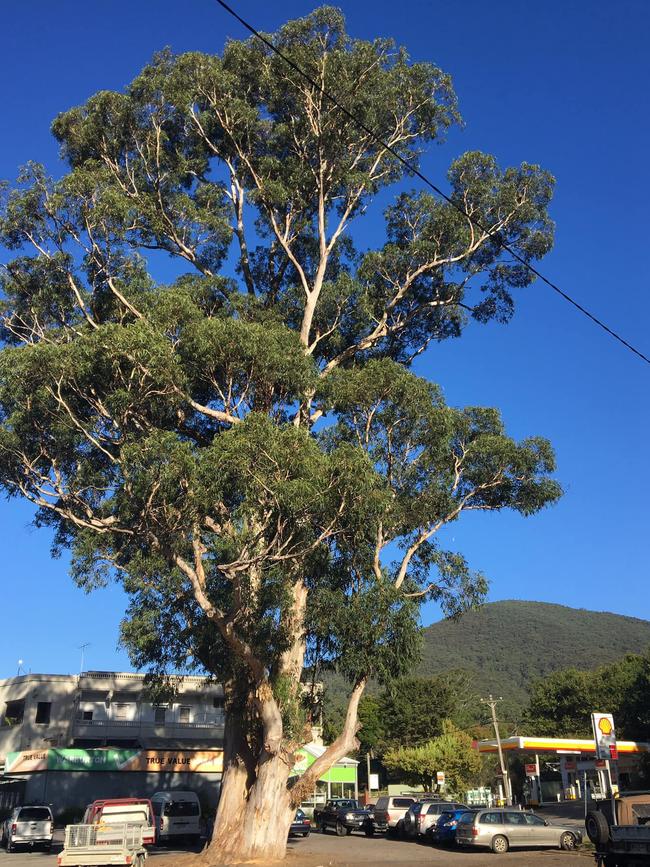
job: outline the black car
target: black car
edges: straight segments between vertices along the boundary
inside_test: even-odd
[[[373,813],[366,808],[361,807],[356,799],[335,799],[328,801],[323,807],[314,809],[314,823],[318,831],[325,833],[328,827],[334,828],[338,836],[343,836],[351,834],[353,830],[366,831],[372,828]]]
[[[290,834],[299,835],[306,838],[309,834],[311,829],[311,822],[304,812],[299,808],[290,827]]]

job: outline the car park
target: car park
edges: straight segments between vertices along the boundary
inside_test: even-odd
[[[311,829],[311,822],[302,809],[298,809],[290,828],[290,834],[297,835],[304,837],[308,837]]]
[[[478,811],[461,815],[456,826],[456,844],[462,846],[472,846],[488,848],[497,853],[506,853],[509,848],[524,847],[558,847],[562,849],[574,850],[582,841],[582,832],[574,826],[550,823],[534,813],[511,809],[483,809]]]
[[[2,842],[8,852],[13,852],[19,846],[41,847],[48,851],[51,847],[53,834],[53,818],[51,808],[45,805],[25,805],[14,809],[2,825]]]
[[[372,825],[373,830],[382,831],[389,833],[402,833],[404,828],[404,818],[406,813],[413,804],[418,800],[416,796],[408,795],[404,795],[394,796],[380,796],[377,801],[373,811],[374,817]]]

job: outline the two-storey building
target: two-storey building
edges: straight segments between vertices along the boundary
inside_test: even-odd
[[[217,800],[221,771],[224,719],[224,700],[222,687],[204,677],[188,676],[173,679],[167,700],[155,699],[146,686],[143,674],[91,671],[78,676],[29,674],[0,681],[0,764],[4,764],[4,802],[14,796],[22,799],[52,801],[57,810],[80,808],[91,798],[142,795],[166,788],[191,788],[201,793],[207,805]]]

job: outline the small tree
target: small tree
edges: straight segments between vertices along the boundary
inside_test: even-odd
[[[224,682],[227,709],[223,781],[213,844],[221,859],[283,856],[292,812],[319,776],[356,744],[357,708],[368,678],[405,674],[417,649],[419,603],[433,598],[450,614],[481,600],[487,583],[460,556],[437,545],[437,532],[468,510],[507,509],[530,515],[558,497],[551,446],[539,437],[514,443],[494,409],[446,407],[437,388],[409,373],[408,364],[433,341],[460,335],[467,319],[507,321],[512,312],[511,289],[530,283],[528,270],[502,253],[502,240],[515,245],[526,261],[541,257],[553,243],[547,211],[554,180],[536,165],[501,170],[490,155],[465,153],[449,169],[451,196],[485,229],[425,193],[402,193],[386,213],[386,241],[368,252],[356,250],[349,228],[381,189],[403,178],[403,165],[259,41],[229,42],[221,56],[162,53],[122,93],[102,92],[56,119],[53,128],[69,170],[56,182],[38,165],[28,164],[1,209],[0,237],[16,256],[3,268],[0,373],[0,475],[6,491],[36,504],[38,524],[54,527],[56,550],[70,549],[76,581],[88,588],[112,579],[121,581],[131,600],[121,635],[135,664],[158,670],[199,667]],[[413,63],[388,40],[355,41],[346,34],[341,12],[326,6],[270,36],[290,58],[382,135],[399,154],[410,160],[460,118],[450,78],[432,64]],[[294,751],[306,735],[300,679],[304,666],[335,665],[351,685],[342,733],[296,784],[288,782]],[[187,271],[167,286],[154,279],[156,256],[171,256]],[[236,280],[226,272],[229,253],[236,258]]]
[[[458,797],[464,797],[466,791],[479,779],[482,769],[481,759],[477,751],[473,749],[471,737],[457,728],[450,721],[445,721],[442,734],[419,746],[407,747],[400,747],[387,751],[382,760],[388,769],[402,776],[405,782],[429,788],[436,777],[437,772],[445,772],[445,791]]]

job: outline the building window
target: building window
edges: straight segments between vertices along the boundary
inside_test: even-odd
[[[91,710],[84,710],[82,713],[82,720],[85,721],[92,721],[93,719],[93,711]]]
[[[190,719],[191,709],[189,706],[181,706],[179,709],[179,723],[190,723]]]
[[[114,706],[114,718],[117,720],[127,720],[128,716],[128,711],[129,705],[125,703],[116,703]]]
[[[166,708],[164,707],[154,707],[155,725],[165,725]]]
[[[5,707],[5,711],[3,719],[3,724],[6,726],[14,726],[22,724],[24,717],[24,712],[25,704],[24,700],[7,701]]]
[[[50,723],[51,711],[51,702],[38,702],[37,705],[35,724],[43,724],[45,725]]]
[[[225,700],[223,696],[213,697],[213,708],[220,710],[223,710],[225,705]]]

